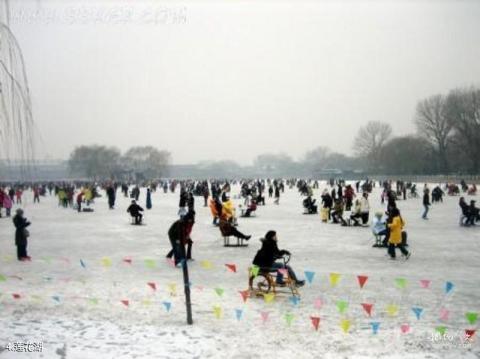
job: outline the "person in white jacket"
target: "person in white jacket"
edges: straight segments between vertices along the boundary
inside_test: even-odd
[[[367,225],[369,220],[369,214],[370,208],[368,200],[368,193],[366,192],[364,192],[360,200],[360,208],[362,223],[363,225]]]

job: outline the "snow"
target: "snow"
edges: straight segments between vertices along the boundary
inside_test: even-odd
[[[459,227],[458,197],[446,197],[443,203],[432,205],[428,222],[420,218],[422,211],[421,198],[397,202],[407,225],[412,256],[409,260],[389,260],[384,249],[372,248],[373,238],[369,228],[349,227],[322,223],[318,215],[302,215],[302,197],[296,190],[287,188],[278,206],[267,198],[267,204],[258,208],[257,217],[239,220],[239,231],[253,235],[247,248],[225,248],[218,229],[212,225],[209,207],[203,207],[203,198],[196,197],[197,220],[192,234],[194,262],[189,263],[194,325],[188,327],[186,319],[181,269],[175,268],[164,258],[170,247],[166,233],[171,223],[177,218],[178,194],[158,192],[152,194],[153,209],[145,213],[146,226],[132,226],[126,210],[129,200],[117,192],[116,210],[109,210],[105,196],[96,200],[94,213],[82,213],[58,207],[55,197],[41,197],[41,204],[32,204],[32,193],[25,193],[25,215],[31,222],[28,252],[33,258],[31,263],[15,260],[14,229],[11,219],[0,218],[0,273],[6,280],[0,282],[0,358],[249,358],[257,356],[264,358],[372,358],[478,358],[480,354],[477,333],[469,344],[459,341],[465,329],[478,329],[478,323],[470,325],[465,317],[465,312],[480,312],[480,228]],[[279,247],[292,251],[291,264],[300,278],[304,278],[304,271],[315,271],[313,282],[300,289],[301,301],[294,305],[288,293],[279,294],[270,304],[259,297],[250,298],[244,303],[239,291],[247,289],[247,269],[260,245],[258,239],[271,229],[278,231]],[[42,353],[18,353],[4,349],[5,345],[17,342],[43,342]],[[371,213],[385,208],[380,204],[380,191],[377,186],[370,198]],[[446,338],[433,337],[436,326],[447,326]],[[341,273],[339,284],[333,288],[329,282],[330,273]],[[345,313],[340,315],[336,304],[340,299],[349,303]],[[366,315],[360,303],[373,303],[372,318]],[[358,286],[356,275],[365,275],[369,277],[363,289]],[[352,324],[347,334],[343,332],[339,324],[343,318]],[[405,290],[395,285],[395,278],[404,278],[408,281]],[[311,315],[320,317],[319,329],[315,332],[310,319]],[[390,316],[387,310],[388,305],[398,305],[398,315]],[[378,334],[372,334],[371,322],[380,322]],[[450,294],[444,293],[447,280],[455,285]],[[420,319],[416,318],[412,307],[424,308]],[[430,288],[422,288],[419,281],[425,279],[431,280]],[[317,200],[326,186],[323,182],[315,193]],[[221,318],[216,319],[214,305],[222,308]],[[236,274],[226,268],[227,263],[237,265]],[[441,308],[448,310],[448,318],[440,319]],[[293,320],[288,327],[285,313],[293,314]],[[243,310],[243,317],[237,321],[235,309]],[[402,333],[401,328],[405,323],[411,327],[408,333]],[[146,189],[142,188],[141,203],[144,207]],[[215,288],[224,289],[221,297],[215,292]],[[205,268],[205,261],[211,262],[214,268]],[[156,283],[156,291],[149,286],[149,281]],[[234,185],[232,194],[237,194],[240,188]],[[12,293],[20,293],[21,299],[14,299]],[[268,313],[267,321],[262,321],[262,314]],[[172,303],[168,312],[164,302]],[[122,260],[127,257],[132,259],[131,264]],[[128,307],[120,301],[128,299]]]

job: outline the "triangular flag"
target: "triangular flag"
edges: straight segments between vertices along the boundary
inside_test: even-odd
[[[449,311],[447,309],[443,308],[440,311],[440,319],[443,321],[448,321],[449,317]]]
[[[244,302],[244,303],[246,302],[248,297],[249,297],[249,290],[245,290],[243,291],[239,291],[239,292],[241,295]]]
[[[152,269],[155,268],[156,264],[155,260],[151,259],[145,259],[144,261],[145,267]]]
[[[357,278],[359,285],[361,289],[363,288],[368,279],[368,276],[360,275],[358,275]]]
[[[150,306],[152,304],[151,300],[147,299],[144,299],[142,302],[143,305],[146,306]]]
[[[476,330],[466,329],[465,332],[466,339],[471,339],[475,334]]]
[[[288,270],[285,268],[279,268],[278,270],[278,274],[279,272],[282,276],[286,277],[284,276],[288,276]]]
[[[330,283],[331,287],[335,287],[338,283],[341,276],[341,274],[337,273],[330,273],[329,279],[330,277]]]
[[[448,282],[448,280],[445,285],[445,290],[446,294],[450,293],[453,289],[454,288],[454,284],[452,282]]]
[[[223,294],[224,292],[224,289],[220,288],[216,288],[214,289],[216,293],[220,298]]]
[[[52,299],[56,301],[58,303],[60,303],[60,297],[58,296],[52,296]]]
[[[416,307],[412,307],[412,311],[415,313],[417,320],[419,320],[423,312],[423,308]]]
[[[236,273],[236,265],[234,264],[225,264],[225,265],[231,272]]]
[[[16,293],[13,293],[12,296],[14,299],[20,299],[21,297],[21,295]]]
[[[311,316],[310,318],[313,326],[314,327],[316,331],[318,331],[320,320],[320,318],[319,317],[315,317]]]
[[[42,302],[43,301],[41,297],[37,295],[32,295],[32,297],[31,295],[32,299],[38,302]]]
[[[121,300],[121,303],[127,307],[129,306],[129,300]]]
[[[403,289],[405,289],[407,284],[407,280],[404,278],[397,278],[396,277],[395,282],[398,288]]]
[[[81,259],[80,258],[80,263],[83,268],[86,268],[86,266],[85,262]]]
[[[287,323],[288,326],[290,326],[292,321],[293,321],[294,317],[295,316],[291,313],[286,313],[285,315],[285,319]]]
[[[93,305],[97,305],[98,303],[98,299],[96,298],[90,298],[89,301],[89,303]]]
[[[126,257],[123,259],[123,263],[124,262],[128,264],[132,264],[132,260],[131,257]]]
[[[156,283],[152,282],[149,282],[146,284],[152,288],[152,290],[156,291]]]
[[[6,277],[5,276],[0,274],[0,282],[5,282],[6,281]]]
[[[371,312],[372,310],[373,304],[365,303],[361,303],[362,306],[365,311],[368,315],[369,317],[371,316]]]
[[[200,264],[202,268],[207,269],[211,269],[213,266],[211,262],[207,260],[202,260]]]
[[[337,306],[339,313],[343,314],[347,308],[348,306],[348,302],[341,300],[340,300],[336,302],[336,306]]]
[[[168,285],[170,292],[170,294],[175,295],[176,293],[176,284],[174,283],[169,283]]]
[[[410,327],[409,324],[402,324],[401,326],[401,330],[403,334],[405,334],[409,332],[410,331]]]
[[[398,306],[393,304],[389,304],[391,305],[387,305],[386,309],[388,314],[391,316],[396,316],[398,312]]]
[[[478,317],[478,313],[474,312],[467,312],[465,315],[470,325],[472,325],[476,323]]]
[[[171,302],[163,301],[162,303],[164,306],[167,312],[169,312],[171,308]]]
[[[429,280],[420,280],[420,284],[422,288],[426,289],[430,287],[431,281]]]
[[[268,320],[269,316],[269,313],[267,312],[261,312],[261,314],[262,322],[264,323]]]
[[[379,322],[372,322],[369,324],[371,324],[373,333],[375,336],[378,332],[378,331],[380,324]]]
[[[237,321],[240,321],[242,317],[243,313],[243,310],[241,309],[235,309],[236,317]]]
[[[259,271],[260,268],[258,266],[254,265],[251,267],[250,274],[251,272],[251,276],[256,277],[258,275]]]
[[[343,333],[347,333],[349,329],[351,324],[350,320],[346,319],[342,319],[340,325],[342,329],[345,332]]]
[[[293,302],[291,303],[295,306],[300,302],[300,298],[296,296],[293,296],[289,298],[290,302]]]
[[[110,267],[112,264],[112,263],[111,259],[107,257],[103,257],[101,260],[101,262],[102,266],[106,267]]]
[[[446,331],[446,327],[444,326],[437,326],[435,329],[439,334],[443,336],[444,335]]]
[[[305,276],[309,284],[311,284],[315,275],[315,272],[311,271],[305,271]]]
[[[270,303],[274,300],[275,294],[273,293],[268,293],[264,294],[264,299],[266,303]]]
[[[214,306],[213,308],[214,314],[217,319],[220,319],[222,315],[222,308],[219,306]]]
[[[315,298],[314,305],[315,309],[319,310],[320,309],[321,309],[323,303],[322,302],[321,298],[317,298],[316,300]]]

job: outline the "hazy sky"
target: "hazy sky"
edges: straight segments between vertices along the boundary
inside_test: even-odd
[[[34,118],[42,137],[40,157],[67,158],[75,145],[96,143],[116,146],[122,150],[138,145],[153,145],[172,152],[174,163],[193,163],[208,159],[232,159],[247,165],[260,153],[286,152],[298,159],[308,150],[321,145],[352,155],[352,142],[359,127],[371,119],[391,123],[395,134],[405,134],[415,131],[412,122],[417,100],[461,86],[480,85],[480,1],[291,1],[221,2],[85,1],[11,0],[11,27],[23,50],[33,103]]]

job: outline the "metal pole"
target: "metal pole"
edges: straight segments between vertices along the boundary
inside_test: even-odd
[[[187,262],[185,256],[183,256],[182,263],[183,274],[184,286],[186,302],[187,319],[187,323],[190,325],[194,324],[193,323],[191,306],[190,293],[190,289],[189,276]]]

